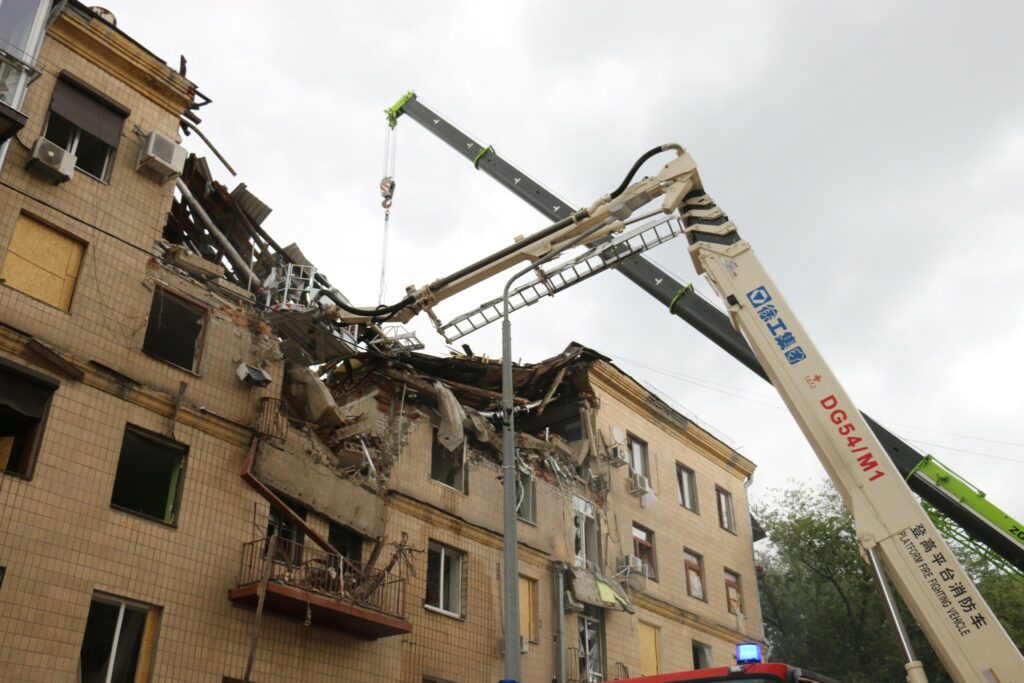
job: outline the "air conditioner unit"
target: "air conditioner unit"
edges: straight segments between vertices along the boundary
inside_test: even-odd
[[[38,175],[51,181],[56,185],[70,180],[73,176],[77,161],[77,157],[50,140],[40,137],[33,146],[31,156],[26,167]]]
[[[620,445],[612,445],[608,451],[609,463],[613,466],[617,467],[628,464],[629,460],[629,455],[627,449]]]
[[[642,496],[650,492],[650,487],[648,479],[645,475],[634,472],[629,475],[629,493],[639,496]]]
[[[646,564],[642,558],[634,555],[623,555],[618,560],[617,572],[627,572],[631,574],[637,574],[646,575]]]
[[[185,149],[169,138],[153,130],[146,136],[141,149],[137,169],[141,171],[145,169],[152,177],[162,182],[178,177],[182,172],[187,155]]]
[[[527,654],[529,651],[529,646],[530,642],[528,636],[520,635],[519,640],[520,654]]]

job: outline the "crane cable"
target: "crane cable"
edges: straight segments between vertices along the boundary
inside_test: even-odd
[[[384,147],[384,162],[380,189],[384,211],[384,226],[381,251],[381,259],[379,289],[378,294],[378,306],[382,305],[386,294],[386,270],[391,208],[396,185],[394,177],[397,149],[397,131],[393,123],[389,121],[386,131]]]

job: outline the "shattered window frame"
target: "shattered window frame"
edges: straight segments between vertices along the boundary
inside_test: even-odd
[[[537,501],[536,488],[536,478],[532,470],[520,465],[518,473],[518,492],[521,492],[517,505],[517,517],[518,519],[531,524],[536,524],[536,515],[537,511],[536,506]]]
[[[574,541],[575,563],[576,567],[595,570],[600,567],[600,532],[595,508],[593,504],[585,499],[578,496],[573,496],[574,514]]]
[[[447,450],[437,437],[438,429],[435,425],[432,429],[431,462],[430,476],[432,480],[466,495],[469,495],[467,458],[468,452],[468,445],[466,439],[454,450]],[[446,477],[442,468],[451,465],[450,459],[458,452],[461,461],[457,467],[452,467],[450,476]]]
[[[649,451],[647,442],[639,438],[632,434],[628,434],[627,439],[627,448],[629,455],[629,471],[633,474],[640,474],[650,480]]]
[[[738,573],[724,567],[724,580],[726,592],[726,600],[727,610],[732,614],[740,616],[744,615],[743,595],[741,581],[741,577]]]
[[[688,548],[684,548],[684,565],[686,589],[688,596],[707,602],[707,589],[704,574],[704,559],[702,555]]]
[[[602,612],[599,608],[587,605],[583,611],[577,615],[578,646],[578,667],[581,683],[600,683],[605,680],[604,673],[605,669],[604,644],[604,622]]]
[[[209,326],[210,310],[209,306],[158,283],[154,288],[142,349],[144,353],[151,357],[190,373],[198,375],[202,360],[206,334]],[[168,301],[184,310],[197,314],[197,330],[194,342],[191,366],[185,366],[162,354],[159,347],[154,348],[163,325],[153,326],[154,315],[161,315],[165,304]]]
[[[657,575],[655,541],[655,532],[644,526],[634,522],[632,526],[633,552],[634,555],[644,561],[645,565],[646,577],[654,581],[658,580]]]

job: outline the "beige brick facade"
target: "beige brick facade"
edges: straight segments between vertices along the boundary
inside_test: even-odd
[[[156,627],[145,632],[138,680],[214,683],[242,676],[250,653],[255,610],[227,598],[239,582],[242,545],[266,535],[271,504],[240,477],[258,428],[261,399],[278,399],[287,383],[279,346],[250,297],[172,267],[159,243],[173,198],[173,183],[159,183],[135,170],[142,134],[155,130],[175,140],[179,117],[191,101],[193,85],[128,38],[74,4],[48,30],[24,107],[30,121],[18,136],[29,147],[44,132],[54,86],[63,73],[128,112],[108,177],[101,181],[81,173],[56,186],[26,171],[28,149],[13,141],[0,172],[0,269],[21,215],[84,243],[77,280],[66,312],[0,282],[0,360],[58,382],[39,432],[33,467],[22,473],[0,472],[0,680],[77,682],[90,606],[98,594],[150,609]],[[523,681],[545,683],[555,676],[556,647],[566,652],[568,680],[577,680],[578,615],[559,611],[554,568],[575,563],[574,495],[594,501],[600,534],[599,574],[615,582],[618,558],[633,553],[632,524],[654,531],[658,578],[627,594],[636,613],[598,607],[604,680],[641,674],[640,622],[656,627],[661,671],[692,669],[693,642],[709,645],[715,665],[732,663],[733,643],[763,638],[744,484],[754,464],[664,404],[605,360],[592,360],[586,370],[600,449],[576,465],[535,439],[536,522],[520,521],[519,574],[536,582],[537,637],[523,657]],[[306,516],[309,529],[327,538],[332,523],[363,531],[363,560],[378,539],[369,530],[383,527],[380,567],[404,533],[410,552],[392,570],[404,580],[401,614],[410,631],[373,640],[267,608],[259,622],[253,682],[370,681],[474,683],[501,679],[501,485],[498,453],[479,433],[468,438],[468,494],[431,479],[436,406],[411,394],[400,380],[373,373],[370,359],[364,376],[347,364],[351,377],[365,376],[378,390],[371,427],[350,436],[364,437],[378,474],[322,463],[312,426],[294,418],[283,439],[257,457],[257,471],[271,471],[272,459],[286,453],[318,463],[317,494],[308,474],[268,484],[301,503],[327,499]],[[172,524],[111,506],[125,431],[129,425],[186,447]],[[206,310],[199,365],[190,372],[142,351],[156,287],[178,293]],[[425,608],[429,577],[427,550],[433,542],[462,554],[459,616]],[[647,442],[651,493],[641,497],[628,491],[628,467],[612,467],[605,451],[617,429]],[[685,547],[703,556],[706,599],[687,596],[682,554]],[[694,470],[698,502],[696,513],[679,505],[676,463]],[[726,568],[741,576],[743,615],[728,612],[723,576]],[[241,361],[264,369],[272,381],[266,389],[242,384],[234,372]],[[716,486],[731,495],[736,530],[721,529],[716,506]],[[345,388],[345,400],[367,395],[367,385]],[[563,646],[554,641],[560,618],[564,620]],[[312,558],[316,546],[307,533],[304,543]],[[561,461],[562,475],[554,473],[549,458]]]

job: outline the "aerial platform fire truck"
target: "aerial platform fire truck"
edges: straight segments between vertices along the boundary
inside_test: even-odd
[[[777,287],[728,217],[705,192],[692,157],[680,145],[660,145],[639,158],[619,187],[584,209],[575,210],[500,158],[491,148],[479,145],[408,93],[387,112],[392,123],[401,115],[409,115],[555,222],[506,248],[429,285],[408,290],[408,295],[396,304],[367,310],[344,305],[339,320],[346,324],[375,324],[385,320],[403,322],[422,311],[429,314],[437,330],[450,342],[501,318],[503,311],[524,307],[607,269],[616,268],[775,386],[852,514],[862,556],[870,568],[903,657],[908,683],[928,683],[912,647],[889,584],[894,584],[951,677],[958,683],[1024,683],[1024,660],[911,490],[984,543],[1013,568],[1024,569],[1024,547],[984,513],[966,507],[921,469],[921,455],[858,410],[820,354]],[[779,664],[762,664],[738,654],[736,666],[642,678],[648,683],[743,680],[758,683],[835,683],[827,677]],[[705,276],[724,303],[728,318],[641,257],[641,253],[678,235],[685,235],[696,271]],[[445,324],[431,310],[437,303],[523,261],[533,264],[537,278]],[[642,164],[662,152],[675,155],[655,176],[633,181]],[[544,268],[551,256],[582,247],[583,254]],[[384,201],[390,204],[394,190],[393,178]]]

